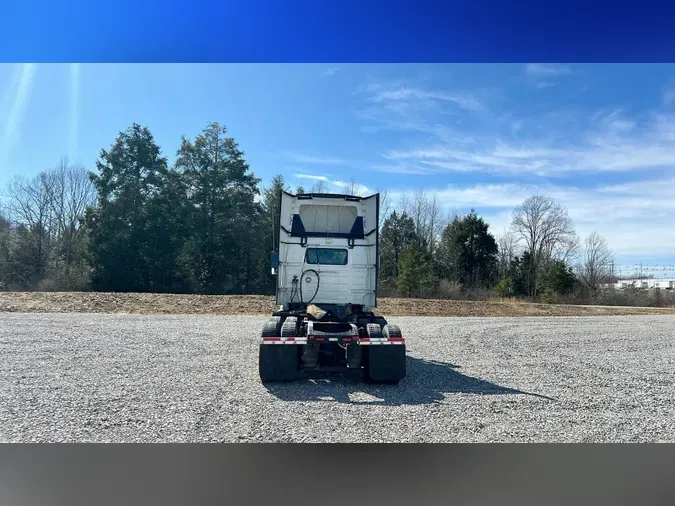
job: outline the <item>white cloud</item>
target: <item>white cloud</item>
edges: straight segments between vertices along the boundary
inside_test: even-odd
[[[675,85],[669,85],[663,88],[662,99],[664,105],[668,105],[674,102],[675,102]]]
[[[288,156],[297,163],[301,163],[323,165],[334,165],[345,164],[344,160],[336,158],[315,156],[310,155],[296,154],[289,154]]]
[[[429,167],[422,166],[419,164],[411,164],[403,162],[399,162],[395,163],[374,163],[367,166],[370,170],[381,172],[414,175],[428,175],[437,174],[442,171]]]
[[[332,67],[326,69],[322,72],[322,76],[329,77],[327,76],[332,76],[336,74],[340,71],[340,67]]]
[[[343,190],[352,183],[341,180],[335,180],[323,175],[318,175],[302,173],[295,173],[294,176],[298,179],[304,179],[324,182],[333,187],[332,190],[338,193],[343,191]],[[357,183],[356,186],[358,194],[362,195],[372,193],[372,190],[367,186]]]
[[[534,64],[529,64],[525,66],[525,70],[526,74],[536,77],[547,77],[565,75],[571,73],[570,67],[561,65],[539,64]]]
[[[523,121],[521,120],[515,120],[517,121],[513,121],[510,125],[510,129],[513,134],[515,134],[521,130],[523,126]]]
[[[567,66],[561,65],[539,64],[529,64],[524,66],[524,72],[530,85],[533,85],[536,89],[541,90],[556,86],[556,79],[571,73],[571,69]]]
[[[482,109],[483,105],[474,94],[442,90],[431,90],[395,82],[388,83],[371,83],[362,88],[367,94],[370,101],[379,104],[386,103],[390,109],[401,112],[406,103],[411,104],[425,104],[430,107],[435,103],[451,103],[461,109],[469,111],[478,111]]]
[[[634,120],[625,116],[621,110],[598,112],[591,117],[593,127],[576,132],[567,125],[569,137],[562,146],[559,142],[540,140],[504,140],[497,134],[483,133],[475,136],[471,142],[467,139],[456,140],[448,136],[405,149],[393,149],[383,154],[383,158],[416,167],[433,167],[446,172],[478,172],[498,174],[550,176],[560,176],[571,173],[581,173],[626,172],[675,168],[675,117],[657,115],[640,125]],[[555,131],[556,125],[552,123],[545,125],[551,131]],[[505,126],[513,133],[512,121]],[[520,124],[519,132],[526,129]]]
[[[448,212],[458,208],[465,212],[473,207],[489,223],[493,233],[500,234],[510,223],[513,209],[533,194],[544,194],[563,204],[574,221],[576,229],[582,239],[595,230],[604,236],[613,250],[621,257],[636,256],[669,255],[675,248],[675,230],[662,226],[675,212],[675,178],[600,186],[592,188],[571,187],[547,184],[537,185],[525,185],[516,183],[494,184],[479,184],[467,187],[449,186],[439,189],[429,189],[428,193],[435,193]],[[393,189],[390,194],[395,200],[403,194]]]
[[[355,185],[357,195],[369,195],[375,192],[369,188],[370,187],[357,183]],[[351,186],[351,182],[345,181],[336,180],[334,181],[329,181],[329,183],[336,187],[338,191],[342,191],[347,188]]]
[[[480,103],[474,96],[436,91],[429,91],[417,89],[405,88],[397,88],[399,89],[381,90],[375,93],[371,99],[375,102],[411,100],[421,100],[444,101],[451,102],[464,109],[471,110],[478,110],[482,107]]]
[[[295,177],[301,179],[308,179],[322,181],[328,181],[328,179],[326,176],[314,175],[301,173],[297,173],[296,172]]]
[[[397,83],[388,85],[370,84],[363,88],[369,99],[369,108],[359,113],[369,134],[385,131],[399,134],[381,154],[381,158],[364,165],[367,170],[419,176],[411,186],[410,191],[460,172],[464,181],[470,173],[480,173],[500,180],[477,185],[436,187],[435,192],[449,211],[473,207],[489,221],[496,234],[510,223],[512,209],[532,194],[541,193],[551,196],[567,207],[582,239],[594,230],[605,236],[613,249],[621,256],[669,256],[675,247],[675,232],[663,227],[675,213],[675,180],[664,176],[675,175],[675,116],[669,110],[633,112],[616,106],[590,111],[570,102],[577,94],[565,97],[566,102],[528,103],[525,108],[507,99],[494,100],[479,93],[481,110],[455,108],[452,114],[436,114],[440,109],[416,107],[419,102],[442,102],[443,92],[427,91],[433,87]],[[525,67],[527,82],[533,86],[563,85],[558,78],[573,72],[569,67],[535,64]],[[610,172],[625,180],[659,177],[664,179],[613,184],[598,183]],[[401,189],[389,188],[389,194],[395,200]]]

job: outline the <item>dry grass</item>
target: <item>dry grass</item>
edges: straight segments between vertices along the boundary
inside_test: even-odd
[[[0,292],[0,312],[93,313],[138,314],[194,314],[217,315],[270,315],[276,308],[273,297],[253,295],[241,296],[126,293],[54,292]],[[675,314],[675,309],[585,306],[527,303],[512,301],[474,301],[422,299],[381,298],[378,304],[377,312],[386,316],[446,316],[499,317],[649,315]]]

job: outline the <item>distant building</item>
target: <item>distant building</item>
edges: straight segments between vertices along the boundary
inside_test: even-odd
[[[675,290],[675,278],[638,278],[634,279],[625,279],[619,280],[613,283],[608,283],[603,285],[604,288],[611,288],[619,290],[634,288],[642,290],[652,290],[656,289],[671,290]]]

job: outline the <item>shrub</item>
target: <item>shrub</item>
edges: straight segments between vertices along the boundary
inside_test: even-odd
[[[439,282],[438,293],[439,298],[454,300],[461,299],[462,297],[462,284],[455,280],[443,279]]]
[[[514,280],[509,275],[499,281],[494,287],[494,292],[498,297],[505,298],[514,296],[516,292],[516,288]]]
[[[429,297],[435,295],[438,285],[438,279],[436,278],[431,260],[426,252],[416,247],[412,246],[400,257],[398,267],[399,275],[396,281],[397,287],[404,297]]]
[[[555,295],[553,291],[550,287],[546,287],[541,293],[540,298],[541,302],[545,303],[546,304],[553,304],[555,301]]]

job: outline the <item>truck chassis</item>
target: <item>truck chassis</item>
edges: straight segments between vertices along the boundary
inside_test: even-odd
[[[397,383],[406,376],[406,348],[405,341],[398,326],[389,323],[382,317],[356,306],[338,306],[326,307],[322,305],[320,319],[303,303],[275,312],[263,326],[259,348],[259,372],[262,382],[295,381],[302,372],[324,372],[355,371],[361,373],[369,382],[386,383]]]

